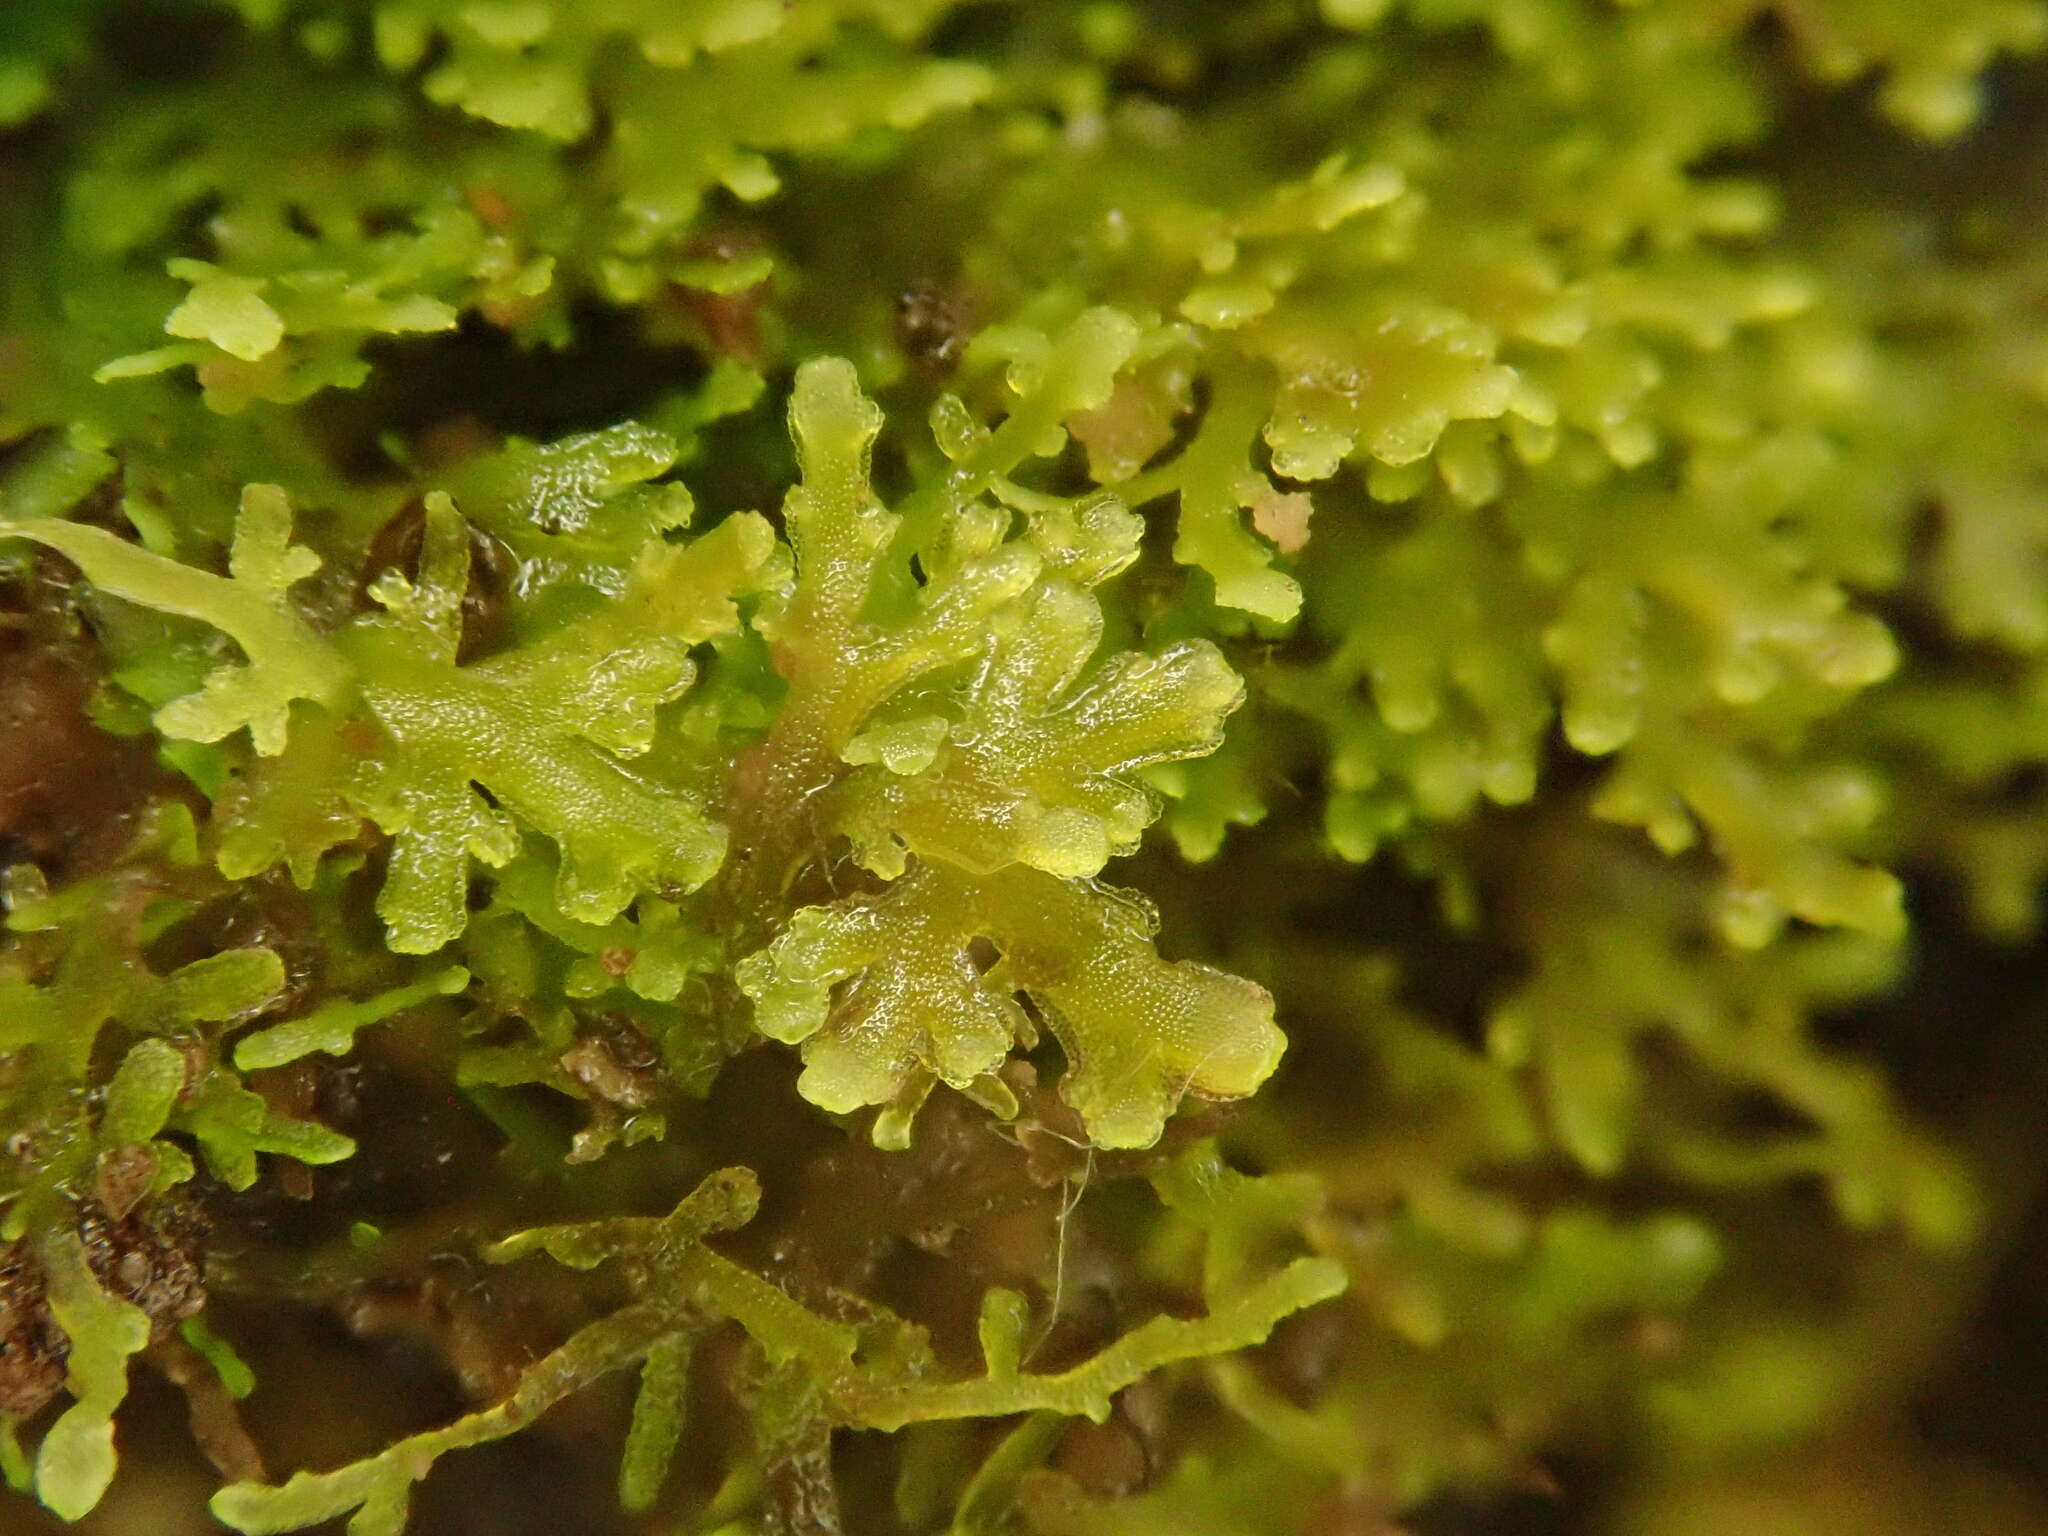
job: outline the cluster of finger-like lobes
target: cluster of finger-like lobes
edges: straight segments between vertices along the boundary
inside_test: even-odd
[[[30,1151],[0,1234],[37,1291],[46,1386],[65,1335],[73,1403],[36,1457],[44,1502],[80,1512],[106,1488],[125,1367],[171,1310],[130,1303],[77,1249],[80,1207],[153,1220],[203,1168],[228,1190],[352,1155],[351,1139],[273,1103],[244,1076],[350,1054],[373,1025],[431,1042],[464,1093],[546,1086],[584,1106],[571,1163],[666,1134],[679,1101],[760,1036],[801,1049],[803,1095],[899,1152],[939,1084],[1014,1117],[1049,1037],[1089,1151],[1153,1147],[1181,1098],[1249,1095],[1280,1059],[1273,999],[1256,983],[1158,953],[1151,906],[1097,880],[1161,816],[1192,860],[1300,796],[1320,814],[1231,869],[1277,896],[1240,927],[1324,1045],[1369,1061],[1340,1133],[1284,1108],[1240,1124],[1259,1153],[1319,1172],[1246,1181],[1201,1152],[1159,1182],[1176,1219],[1146,1260],[1213,1306],[1063,1377],[1018,1373],[1023,1302],[989,1291],[985,1381],[939,1381],[892,1321],[890,1370],[851,1365],[874,1341],[724,1263],[698,1239],[752,1214],[751,1194],[707,1227],[598,1224],[534,1240],[567,1263],[632,1257],[654,1310],[600,1321],[503,1403],[343,1472],[227,1499],[250,1531],[343,1514],[391,1530],[433,1456],[515,1430],[586,1372],[646,1362],[633,1498],[654,1496],[677,1432],[694,1330],[735,1320],[797,1385],[761,1437],[828,1463],[830,1427],[975,1413],[1090,1411],[1153,1365],[1241,1346],[1345,1281],[1329,1264],[1248,1281],[1231,1256],[1306,1242],[1340,1254],[1353,1291],[1338,1380],[1306,1412],[1238,1361],[1213,1365],[1215,1465],[1184,1455],[1148,1508],[1179,1530],[1233,1501],[1277,1511],[1306,1463],[1349,1491],[1375,1457],[1391,1509],[1458,1481],[1497,1479],[1610,1372],[1606,1323],[1689,1306],[1719,1248],[1692,1216],[1613,1217],[1609,1178],[1724,1190],[1819,1182],[1846,1220],[1952,1244],[1975,1220],[1965,1181],[1815,1020],[1897,979],[1905,866],[1959,871],[1988,927],[2032,931],[2048,830],[2028,781],[2048,759],[2048,370],[2040,255],[2000,187],[1914,188],[1894,130],[1793,83],[1877,73],[1879,113],[1932,141],[1973,119],[1986,61],[2044,38],[2035,0],[1356,0],[1215,6],[783,0],[245,0],[189,73],[101,69],[91,38],[121,7],[20,0],[0,41],[0,121],[62,124],[0,275],[0,539],[62,557],[107,676],[94,719],[143,740],[173,780],[118,866],[50,894],[27,866],[5,872],[0,1049],[27,1062],[0,1105]],[[1293,921],[1301,868],[1326,892],[1386,852],[1424,873],[1513,979],[1488,982],[1477,1042],[1393,1006],[1390,965]],[[374,388],[542,357],[543,421],[643,420],[535,444],[474,416],[389,426]],[[187,922],[282,868],[305,896],[330,969]],[[619,347],[646,376],[608,416],[578,394]],[[788,388],[798,474],[779,521],[756,511],[788,478],[769,401]],[[1050,1444],[1030,1419],[989,1460],[996,1489]],[[1810,144],[1782,121],[1789,101],[1836,114]],[[1044,1528],[1125,1529],[1115,1501]],[[1577,1193],[1529,1201],[1504,1167]],[[1245,1423],[1289,1449],[1238,1459]]]

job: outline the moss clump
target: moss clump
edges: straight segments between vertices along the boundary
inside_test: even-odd
[[[1910,1402],[1995,1403],[2001,1380],[1940,1365],[2036,1194],[2043,1054],[2026,995],[2048,849],[2048,252],[2032,222],[2048,11],[2032,0],[1637,0],[1011,0],[21,0],[0,37],[0,1237],[0,1467],[26,1503],[109,1532],[215,1518],[240,1532],[496,1529],[1185,1533],[1838,1526],[1844,1465],[1911,1523],[2041,1529],[2019,1494],[1903,1430]],[[140,1371],[182,1388],[214,1485],[180,1474]]]

